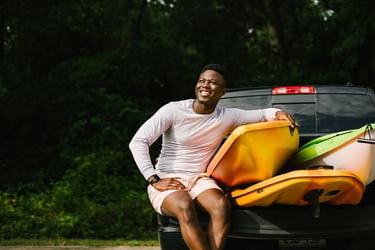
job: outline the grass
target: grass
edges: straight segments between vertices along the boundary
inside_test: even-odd
[[[84,239],[12,239],[10,240],[0,240],[0,246],[21,246],[19,245],[28,246],[86,246],[125,246],[123,245],[130,246],[158,246],[159,242],[156,240],[124,240],[120,239],[108,240]]]

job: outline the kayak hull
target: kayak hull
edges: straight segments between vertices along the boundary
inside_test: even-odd
[[[230,192],[230,197],[237,206],[245,207],[258,206],[268,206],[272,204],[281,204],[303,206],[309,204],[307,195],[313,191],[318,190],[320,193],[318,203],[328,202],[334,205],[338,205],[349,204],[354,205],[360,203],[365,188],[363,184],[356,175],[344,170],[317,169],[315,170],[296,170],[283,174],[274,177],[243,189],[236,189]]]
[[[227,187],[233,187],[246,184],[258,182],[269,178],[277,174],[282,166],[296,153],[299,145],[299,134],[298,129],[291,129],[288,122],[284,121],[274,121],[270,122],[263,122],[240,126],[234,130],[220,148],[211,161],[207,169],[207,175],[212,177],[221,184]]]
[[[366,185],[370,184],[375,178],[375,144],[371,143],[371,138],[375,139],[375,130],[366,130],[366,126],[355,130],[341,132],[329,135],[326,140],[322,140],[315,143],[313,141],[299,150],[292,164],[294,169],[299,169],[314,166],[323,166],[327,165],[339,170],[346,170],[351,172],[358,176],[362,183]],[[365,142],[361,141],[361,138],[365,139]]]

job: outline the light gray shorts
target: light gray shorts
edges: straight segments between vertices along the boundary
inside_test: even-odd
[[[201,177],[196,179],[196,176],[191,176],[171,174],[166,174],[158,173],[160,178],[176,178],[184,185],[189,188],[188,192],[192,199],[194,199],[200,194],[205,191],[209,189],[217,189],[222,190],[218,185],[215,180],[209,177]],[[162,214],[161,207],[163,202],[166,197],[172,193],[181,190],[174,190],[160,191],[156,190],[152,185],[148,185],[148,195],[151,203],[156,212]]]

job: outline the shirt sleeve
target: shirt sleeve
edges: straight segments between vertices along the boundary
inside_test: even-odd
[[[129,148],[132,154],[137,166],[142,174],[146,179],[155,174],[157,174],[152,163],[149,151],[149,147],[170,127],[173,122],[174,112],[174,107],[171,102],[161,108],[149,119],[140,127],[132,139],[129,144]]]
[[[246,124],[259,122],[270,121],[275,120],[276,112],[281,110],[276,108],[272,108],[253,110],[245,110],[233,108],[232,109],[231,107],[230,112],[232,114],[232,118],[234,122],[233,126],[235,127]]]

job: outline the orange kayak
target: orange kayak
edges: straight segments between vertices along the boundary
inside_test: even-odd
[[[221,184],[227,187],[233,187],[241,185],[254,183],[265,180],[276,175],[282,166],[295,154],[298,149],[299,143],[299,133],[298,129],[292,129],[287,121],[271,121],[240,126],[234,130],[220,148],[211,161],[207,168],[206,174],[212,177]]]

